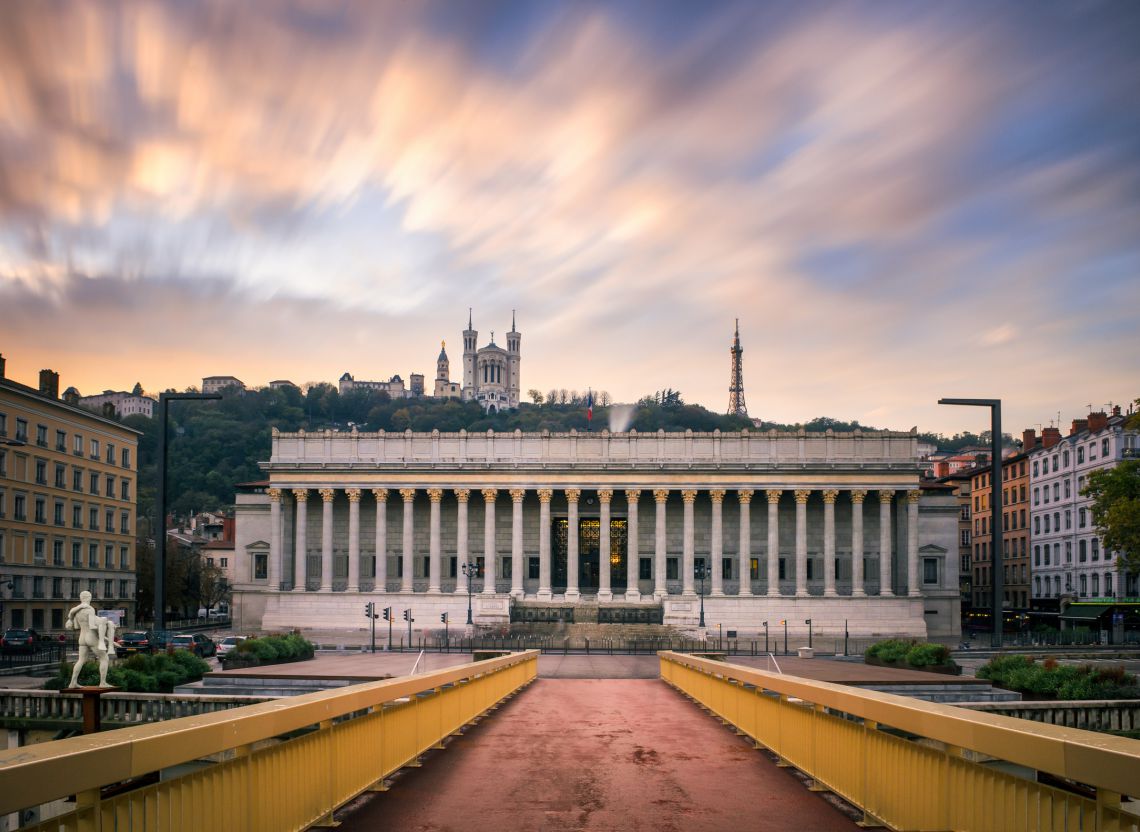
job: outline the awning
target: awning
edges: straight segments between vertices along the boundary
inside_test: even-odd
[[[1072,604],[1059,616],[1063,619],[1070,620],[1093,620],[1098,618],[1113,607],[1112,605],[1098,604]]]

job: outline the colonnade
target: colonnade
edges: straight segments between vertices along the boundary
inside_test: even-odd
[[[695,502],[703,489],[711,502],[710,538],[711,596],[726,595],[721,568],[724,534],[722,505],[729,492],[725,489],[659,488],[651,491],[656,506],[653,560],[653,594],[657,599],[667,595],[666,506],[672,491],[679,489],[683,506],[681,578],[683,595],[695,595]],[[511,501],[511,594],[521,598],[524,593],[523,501],[529,489],[488,487],[477,492],[485,504],[482,586],[471,589],[490,595],[496,592],[497,569],[496,506],[504,495]],[[852,597],[867,596],[864,573],[863,508],[868,489],[823,489],[823,596],[837,596],[835,565],[836,545],[835,506],[842,493],[851,502]],[[387,587],[387,510],[390,499],[397,496],[403,502],[401,592],[413,592],[415,488],[371,488],[371,496],[375,501],[376,587]],[[536,599],[553,599],[551,556],[551,503],[555,490],[551,488],[532,489],[539,499],[539,584]],[[424,487],[430,502],[427,594],[442,593],[441,507],[445,488]],[[808,597],[807,505],[814,489],[791,489],[795,502],[795,597]],[[892,509],[897,492],[883,488],[877,491],[879,503],[879,596],[891,596]],[[578,517],[582,488],[562,488],[568,506],[566,601],[580,598]],[[733,492],[739,503],[739,596],[752,596],[750,510],[755,491],[742,488]],[[785,489],[765,489],[767,504],[767,596],[779,597],[779,503]],[[295,502],[294,592],[305,592],[309,489],[297,487],[288,493]],[[918,551],[918,490],[906,490],[906,584],[908,596],[921,596]],[[271,530],[268,584],[279,587],[284,571],[282,502],[287,498],[285,489],[269,488]],[[348,593],[360,590],[360,503],[365,489],[343,488],[348,500]],[[333,591],[333,488],[318,488],[322,502],[320,592]],[[469,561],[468,507],[473,489],[453,488],[456,501],[456,557],[460,564]],[[640,558],[638,526],[642,489],[625,489],[628,522],[627,567],[636,568]],[[600,525],[599,552],[608,553],[613,488],[597,488]],[[610,557],[599,557],[598,600],[612,600]],[[455,593],[467,594],[467,575],[457,570]]]

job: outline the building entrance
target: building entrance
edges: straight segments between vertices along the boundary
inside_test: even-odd
[[[580,518],[578,522],[579,573],[578,578],[579,591],[583,593],[596,593],[599,587],[599,568],[601,532],[601,521],[597,518]],[[627,545],[627,520],[623,518],[610,518],[610,551],[605,555],[609,558],[611,588],[614,593],[626,591],[628,582]],[[564,517],[552,520],[552,590],[557,593],[565,593],[567,586],[569,520]]]

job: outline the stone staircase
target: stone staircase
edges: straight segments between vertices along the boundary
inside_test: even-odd
[[[181,694],[232,696],[282,697],[293,696],[357,684],[365,680],[358,678],[288,678],[265,676],[234,676],[208,673],[200,681],[177,686],[174,693]]]
[[[546,638],[555,646],[561,646],[566,642],[570,648],[584,648],[587,643],[595,644],[657,641],[662,643],[675,642],[682,638],[682,634],[672,626],[656,624],[601,624],[593,622],[516,622],[511,624],[510,633],[512,637]]]

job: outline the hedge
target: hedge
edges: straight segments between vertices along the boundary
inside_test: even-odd
[[[919,642],[913,640],[891,639],[874,644],[865,651],[865,659],[878,661],[876,663],[914,668],[943,667],[958,667],[950,657],[950,649],[943,644]]]
[[[300,661],[313,658],[316,646],[296,633],[287,635],[276,635],[247,639],[239,643],[236,650],[231,651],[221,658],[224,669],[231,669]]]
[[[145,692],[172,693],[175,686],[200,680],[211,667],[204,661],[187,650],[177,650],[170,654],[136,654],[126,659],[112,662],[108,672],[108,683],[129,692]],[[43,685],[45,689],[59,690],[69,685],[74,663],[65,661],[60,663],[56,676]],[[87,661],[80,673],[79,685],[92,686],[98,684],[99,677],[98,661]]]
[[[992,681],[996,685],[1041,699],[1054,700],[1140,699],[1140,689],[1135,675],[1127,673],[1121,666],[1095,667],[1088,665],[1061,665],[1052,657],[1038,664],[1032,657],[1016,654],[996,657],[978,669],[976,677]]]

